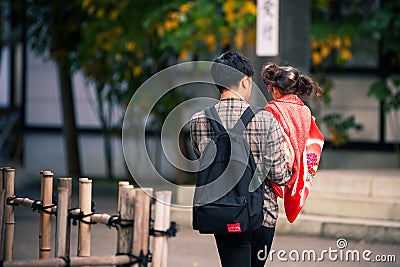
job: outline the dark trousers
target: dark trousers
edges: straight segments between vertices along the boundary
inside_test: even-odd
[[[264,266],[270,250],[274,236],[275,228],[262,227],[251,232],[228,235],[214,235],[216,241],[222,267],[262,267]]]

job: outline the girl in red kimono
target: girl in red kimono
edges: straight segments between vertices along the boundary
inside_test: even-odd
[[[271,182],[272,186],[277,197],[283,198],[286,216],[289,222],[294,222],[302,208],[311,188],[313,180],[318,167],[324,141],[324,137],[319,130],[309,109],[300,98],[308,97],[312,94],[319,95],[322,93],[322,88],[314,81],[309,77],[305,75],[300,75],[297,69],[289,66],[278,66],[273,63],[267,63],[262,67],[261,75],[264,82],[268,87],[268,91],[272,90],[272,95],[274,100],[267,103],[265,109],[273,114],[282,128],[283,134],[285,139],[287,162],[292,171],[292,176],[286,186],[282,187]]]

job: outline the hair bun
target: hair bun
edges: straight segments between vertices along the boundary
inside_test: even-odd
[[[276,64],[272,62],[268,62],[262,67],[262,71],[261,72],[262,78],[265,84],[274,84],[279,78],[281,74],[281,69]]]
[[[299,79],[298,80],[298,90],[300,95],[306,95],[308,96],[312,94],[313,93],[317,96],[321,95],[323,91],[319,84],[311,79],[309,76],[305,75],[300,75]]]

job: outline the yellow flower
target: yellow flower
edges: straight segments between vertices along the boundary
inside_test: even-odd
[[[247,37],[246,39],[249,45],[255,45],[256,39],[256,31],[255,27],[253,27],[247,31]]]
[[[160,37],[161,36],[164,34],[164,30],[162,26],[160,25],[158,25],[157,28],[157,33]]]
[[[179,7],[179,11],[183,13],[187,13],[192,6],[193,6],[193,2],[190,2],[186,3],[182,5]]]
[[[230,39],[229,35],[223,35],[221,39],[221,43],[223,47],[224,45],[224,47],[230,44]]]
[[[225,13],[234,12],[235,8],[235,1],[233,0],[229,0],[223,3],[223,10]]]
[[[96,17],[99,18],[103,18],[104,16],[105,10],[103,8],[99,8],[96,13]]]
[[[183,60],[187,59],[188,55],[188,51],[186,49],[182,49],[179,54],[179,60],[183,61]]]
[[[167,20],[166,22],[165,20],[165,24],[164,26],[167,31],[169,31],[175,29],[179,27],[179,23],[176,21]]]
[[[133,74],[136,78],[137,77],[142,73],[142,68],[139,66],[135,66],[133,69]]]
[[[88,7],[88,13],[89,15],[93,14],[96,8],[94,5],[92,5]]]
[[[243,30],[238,30],[236,33],[235,37],[234,35],[234,43],[236,48],[239,49],[243,48],[244,44],[244,32]]]
[[[208,48],[211,52],[215,52],[216,48],[216,43],[215,36],[211,34],[207,34],[204,39],[205,43],[207,44]]]
[[[256,15],[257,11],[257,8],[254,2],[248,1],[246,1],[240,11],[242,14],[246,14],[247,13],[252,15]]]
[[[224,47],[228,45],[229,45],[230,41],[230,29],[228,27],[224,26],[221,30],[221,45]]]
[[[329,46],[326,45],[322,46],[321,47],[321,52],[320,50],[322,58],[326,58],[329,54],[330,53],[330,49]]]
[[[235,18],[235,14],[232,12],[226,12],[225,15],[226,21],[230,24],[228,25],[233,25]]]
[[[85,10],[88,6],[89,8],[89,6],[91,2],[90,0],[83,0],[82,2],[82,6]]]
[[[335,37],[334,41],[333,39],[333,46],[336,48],[340,48],[342,44],[342,40],[338,37]]]
[[[316,50],[318,47],[319,49],[320,43],[320,41],[318,40],[312,40],[311,43],[311,49]]]
[[[331,33],[330,35],[329,33],[328,39],[324,41],[327,42],[328,45],[332,47],[335,47],[335,43],[337,38],[336,35]]]
[[[121,62],[122,60],[122,55],[119,53],[118,52],[115,56],[115,60],[118,62]]]
[[[323,58],[321,56],[318,52],[313,52],[312,55],[312,63],[315,65],[317,65],[321,63]]]
[[[118,10],[113,10],[111,11],[109,16],[112,21],[113,21],[117,18],[119,14]]]
[[[346,35],[342,37],[342,39],[344,46],[348,47],[351,46],[351,38],[348,36]]]
[[[173,21],[177,21],[179,16],[178,13],[179,12],[171,12],[170,14],[169,12],[169,16]]]
[[[133,52],[135,50],[136,44],[132,41],[128,42],[125,46],[126,50],[130,52]]]
[[[352,56],[352,54],[350,50],[349,49],[343,48],[344,49],[340,49],[340,58],[345,61],[351,60]]]

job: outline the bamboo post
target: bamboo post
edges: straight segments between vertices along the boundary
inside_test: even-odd
[[[171,203],[172,193],[171,191],[164,191],[164,200],[163,219],[163,231],[165,231],[169,228],[170,224],[170,207]],[[168,259],[168,238],[167,236],[163,236],[162,255],[161,266],[163,267],[167,267]]]
[[[69,245],[68,238],[69,238],[68,233],[68,210],[70,207],[70,199],[71,193],[70,191],[72,180],[71,178],[58,178],[58,195],[57,216],[56,233],[55,256],[58,257],[63,257],[67,256],[67,246]]]
[[[5,195],[5,188],[4,175],[5,169],[4,167],[0,167],[0,261],[3,261],[4,259],[3,255],[4,249],[4,220],[5,202],[6,204]]]
[[[40,211],[40,218],[39,241],[39,259],[45,259],[50,258],[51,250],[51,214],[47,214],[46,212]],[[53,179],[53,174],[50,170],[45,170],[40,172],[41,176],[41,199],[43,207],[49,206],[53,204],[52,201]],[[51,208],[45,210],[47,211],[51,211]]]
[[[68,206],[67,208],[68,194],[69,194],[68,189],[64,188],[60,187],[62,188],[58,188],[58,201],[57,212],[56,229],[55,252],[55,256],[58,257],[62,257],[66,256],[65,254],[66,250],[67,236]]]
[[[120,213],[121,223],[118,227],[117,250],[117,254],[128,254],[132,251],[133,228],[133,224],[135,209],[135,192],[132,186],[125,186],[120,188],[119,192],[120,200]]]
[[[132,235],[133,233],[133,227],[126,227],[123,230],[124,226],[118,224],[117,229],[117,252],[126,250],[124,248],[126,245],[126,241],[125,234],[129,234]],[[118,194],[117,211],[120,216],[120,218],[122,218],[121,209],[121,201],[123,188],[131,188],[133,191],[133,185],[130,185],[128,181],[119,181],[118,186]],[[130,249],[126,251],[128,252],[120,252],[123,253],[127,253],[131,250]],[[131,208],[134,209],[134,206]],[[131,243],[129,246],[130,246],[131,249]],[[133,192],[133,196],[134,198],[134,194]],[[133,217],[132,220],[133,222]]]
[[[134,230],[132,254],[136,256],[142,255],[147,256],[149,251],[149,237],[150,219],[151,199],[152,201],[153,189],[151,188],[142,188],[134,190],[136,191],[135,198],[135,207],[134,226]],[[143,264],[136,264],[133,266],[146,266]]]
[[[120,210],[120,203],[121,193],[121,189],[124,187],[130,187],[134,188],[133,187],[132,185],[131,187],[128,181],[119,181],[118,186],[119,184],[118,197],[117,211],[119,214]]]
[[[148,255],[149,251],[149,246],[150,226],[150,219],[151,207],[153,195],[153,189],[151,188],[143,188],[143,189],[145,193],[143,196],[144,203],[143,204],[143,210],[144,210],[143,214],[143,218],[141,227],[143,228],[142,240],[141,245],[142,243],[141,250],[144,255]]]
[[[82,219],[89,223],[79,222],[78,235],[78,249],[77,256],[90,256],[90,244],[91,246],[90,240],[91,236],[90,235],[91,228],[90,221],[91,221],[89,216]],[[85,216],[91,213],[92,189],[92,180],[85,178],[79,178],[79,207],[81,211]]]
[[[165,196],[164,191],[157,191],[155,199],[156,199],[155,203],[154,216],[154,230],[159,231],[163,231],[164,217],[164,206],[163,204],[165,200]],[[163,238],[162,236],[158,236],[156,235],[153,240],[153,246],[152,267],[161,267],[162,262],[162,257],[163,253],[162,250],[163,242]]]
[[[68,188],[69,193],[68,198],[68,210],[71,208],[72,204],[72,178],[59,178],[61,179],[59,182],[61,186],[62,183],[63,187]],[[71,227],[71,221],[69,220],[67,220],[67,230],[66,237],[67,235],[66,242],[65,256],[69,257],[70,255],[70,245]]]
[[[160,191],[156,193],[155,215],[154,224],[154,230],[159,231],[165,231],[169,228],[170,222],[170,208],[172,193],[169,191]],[[160,236],[154,236],[154,246],[152,266],[157,267],[166,267],[168,258],[168,247],[167,241],[168,237],[165,235]]]
[[[4,229],[4,250],[3,252],[4,260],[12,260],[13,256],[14,240],[14,206],[8,205],[6,199],[9,197],[14,197],[14,189],[15,169],[9,168],[4,169],[3,177],[5,184],[5,203],[4,224],[5,228]]]

